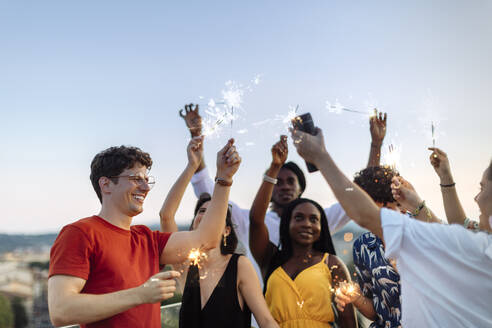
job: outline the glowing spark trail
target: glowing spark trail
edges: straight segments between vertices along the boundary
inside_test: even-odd
[[[189,251],[188,260],[189,260],[191,265],[198,266],[198,268],[201,268],[200,264],[201,262],[202,261],[207,259],[207,257],[206,253],[201,252],[199,249],[193,248]]]
[[[375,109],[366,111],[355,110],[353,109],[347,108],[342,105],[341,105],[337,100],[335,104],[332,104],[328,101],[326,101],[326,107],[328,111],[332,113],[341,114],[342,111],[360,114],[363,115],[375,116]]]

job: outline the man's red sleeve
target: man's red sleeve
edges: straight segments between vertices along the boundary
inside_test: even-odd
[[[90,263],[92,251],[92,246],[86,235],[79,228],[69,225],[63,228],[56,239],[51,249],[50,255],[49,276],[50,277],[54,275],[66,275],[75,276],[87,280],[90,272]]]

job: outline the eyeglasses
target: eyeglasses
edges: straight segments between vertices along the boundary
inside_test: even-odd
[[[143,176],[139,174],[130,174],[132,175],[127,175],[111,176],[107,178],[119,178],[126,177],[131,181],[140,186],[144,186],[146,183],[149,187],[150,190],[154,187],[156,180],[155,182],[155,177],[151,176]]]

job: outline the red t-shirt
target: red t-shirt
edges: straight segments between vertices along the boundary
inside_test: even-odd
[[[122,229],[97,216],[92,217],[85,218],[64,227],[59,234],[52,247],[50,257],[49,276],[58,275],[65,275],[76,276],[87,281],[81,293],[94,294],[104,294],[136,287],[144,283],[153,275],[159,272],[160,267],[159,261],[160,256],[171,234],[152,231],[147,227],[142,225],[132,226],[130,231]],[[130,309],[107,319],[93,323],[80,326],[89,328],[108,327],[128,327],[161,328],[160,303],[144,304]]]

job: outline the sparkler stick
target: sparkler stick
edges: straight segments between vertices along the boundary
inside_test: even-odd
[[[388,146],[389,150],[389,156],[391,160],[391,163],[390,164],[392,169],[395,170],[396,164],[394,160],[393,155],[394,148],[393,144],[391,144]]]
[[[363,115],[372,117],[377,115],[377,108],[373,108],[373,113],[371,113],[367,111],[363,111],[352,109],[345,107],[344,107],[339,103],[338,102],[334,105],[333,105],[328,102],[327,103],[327,107],[330,112],[334,112],[338,114],[342,111],[344,111]]]
[[[432,136],[433,148],[435,148],[435,127],[433,122],[431,120],[431,128]]]
[[[231,139],[233,136],[233,129],[234,113],[234,108],[232,105],[231,110],[230,124],[231,132]]]

